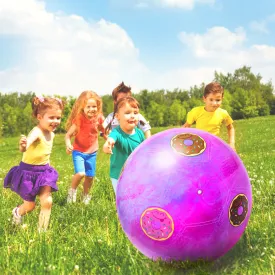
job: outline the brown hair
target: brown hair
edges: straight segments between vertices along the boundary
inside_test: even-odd
[[[126,105],[128,103],[132,108],[136,108],[139,109],[139,104],[137,100],[135,98],[131,97],[126,97],[119,99],[119,100],[115,105],[114,111],[113,113],[113,117],[112,119],[105,129],[105,134],[107,134],[111,128],[111,125],[115,117],[115,114],[118,113],[119,109]]]
[[[130,93],[131,95],[131,87],[129,86],[127,86],[123,83],[125,82],[122,82],[113,90],[112,95],[114,101],[117,101],[117,97],[119,93],[126,93],[124,94]]]
[[[65,103],[62,99],[58,98],[50,97],[45,97],[39,96],[41,97],[34,97],[32,101],[32,111],[33,109],[32,116],[35,118],[37,118],[38,113],[39,114],[43,116],[47,111],[47,109],[54,109],[56,108],[61,110],[62,111],[63,111]]]
[[[206,97],[211,93],[215,93],[213,94],[220,93],[221,93],[223,97],[224,93],[224,88],[219,84],[221,83],[216,82],[212,82],[208,84],[207,84],[204,89],[204,97]]]
[[[80,118],[84,113],[84,109],[89,99],[93,99],[96,101],[97,107],[97,111],[96,115],[102,114],[102,99],[94,92],[89,90],[87,91],[83,91],[77,99],[74,104],[65,126],[66,130],[67,130],[71,127],[72,123],[72,121],[76,119],[76,125],[78,129],[80,125]]]

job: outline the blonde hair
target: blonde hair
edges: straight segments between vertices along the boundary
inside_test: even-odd
[[[87,91],[83,91],[77,99],[74,104],[65,126],[66,130],[68,130],[72,125],[72,121],[75,120],[77,120],[76,121],[77,130],[79,130],[80,122],[80,118],[83,114],[84,116],[84,109],[89,99],[93,99],[96,101],[97,107],[97,111],[96,115],[102,114],[102,99],[94,92],[89,90]]]
[[[37,118],[38,113],[39,114],[43,116],[47,111],[49,109],[54,109],[56,108],[61,110],[62,112],[66,103],[62,100],[63,99],[51,97],[47,97],[37,96],[39,97],[34,97],[32,101],[32,116],[35,118]]]

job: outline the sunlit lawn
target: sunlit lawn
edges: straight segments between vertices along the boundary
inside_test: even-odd
[[[245,233],[235,247],[224,256],[214,262],[181,262],[167,263],[159,261],[154,262],[144,256],[133,247],[122,230],[116,214],[115,201],[113,192],[109,177],[109,157],[99,151],[97,163],[97,175],[92,191],[93,200],[89,206],[83,205],[80,200],[81,191],[79,194],[79,203],[72,205],[66,205],[67,190],[73,173],[71,157],[66,154],[62,134],[56,137],[50,163],[59,171],[59,191],[53,194],[54,200],[50,229],[44,234],[38,234],[37,225],[39,206],[29,215],[25,217],[23,226],[15,229],[11,224],[11,210],[21,202],[20,198],[9,190],[0,188],[0,274],[42,274],[46,273],[55,274],[274,274],[275,266],[275,181],[274,177],[275,169],[275,116],[247,120],[235,121],[237,150],[247,169],[253,189],[253,208],[251,218]],[[22,155],[17,148],[19,137],[14,138],[5,138],[0,141],[0,178],[2,183],[5,175],[11,167],[19,163]],[[159,132],[165,128],[154,128],[153,133]],[[104,141],[100,138],[100,149]],[[226,131],[222,135],[226,140]]]

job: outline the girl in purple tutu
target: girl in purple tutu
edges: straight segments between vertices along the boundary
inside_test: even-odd
[[[22,135],[19,142],[19,149],[24,154],[19,166],[12,167],[6,176],[4,182],[4,187],[9,188],[18,194],[24,201],[23,203],[12,210],[13,219],[12,220],[14,224],[18,225],[22,223],[22,217],[35,208],[35,200],[37,195],[39,196],[41,204],[41,209],[39,217],[39,223],[38,227],[39,231],[46,230],[48,226],[52,207],[52,199],[51,192],[58,190],[57,184],[58,174],[56,170],[49,165],[49,161],[53,143],[54,133],[53,133],[61,122],[61,116],[64,106],[62,100],[58,98],[42,97],[34,97],[32,104],[32,115],[36,118],[38,122],[37,126],[32,129],[27,137]]]

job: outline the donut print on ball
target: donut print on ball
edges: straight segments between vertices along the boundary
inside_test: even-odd
[[[172,138],[171,143],[172,148],[178,153],[187,156],[196,156],[202,153],[206,148],[206,144],[204,140],[199,136],[194,134],[188,133],[184,134],[180,134]]]
[[[155,207],[153,207],[146,209],[142,214],[140,220],[141,227],[144,233],[150,238],[154,240],[163,241],[168,239],[172,236],[174,229],[174,223],[172,217],[163,209]]]
[[[243,194],[239,194],[233,199],[231,205],[230,204],[229,215],[230,223],[234,226],[240,226],[245,219],[248,211],[248,201],[247,197]]]

